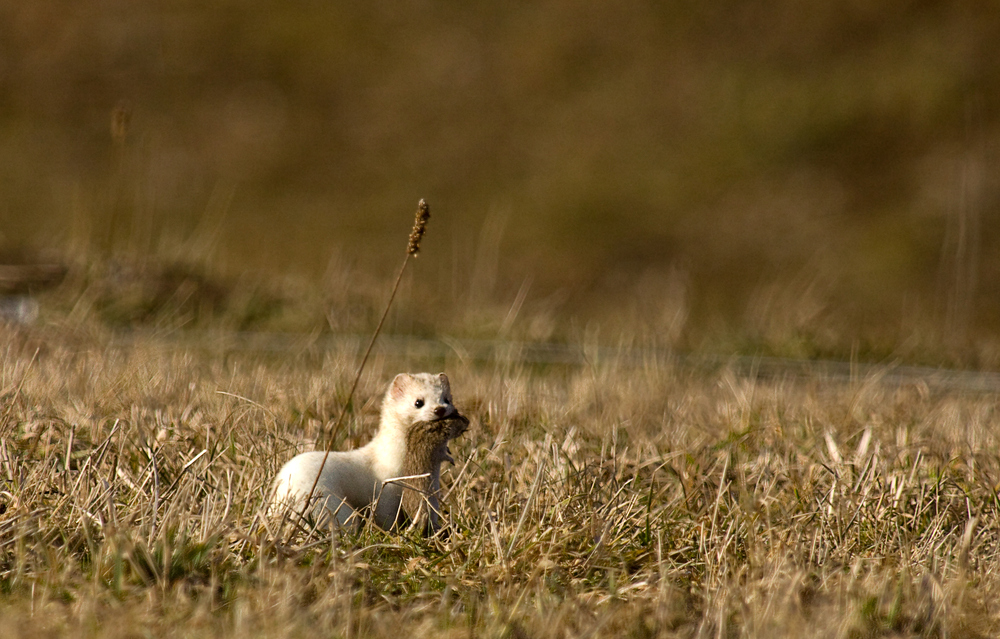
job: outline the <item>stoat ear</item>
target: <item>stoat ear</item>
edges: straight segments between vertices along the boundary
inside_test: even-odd
[[[449,380],[446,374],[442,372],[439,374],[439,378],[445,393],[450,393],[450,385]]]
[[[401,373],[396,376],[391,384],[389,393],[391,398],[394,400],[399,400],[405,397],[407,388],[412,381],[412,376],[406,373]]]

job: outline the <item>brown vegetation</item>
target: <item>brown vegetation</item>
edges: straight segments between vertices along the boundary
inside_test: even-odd
[[[99,256],[184,258],[236,278],[249,271],[303,274],[314,281],[324,272],[343,270],[380,281],[390,267],[399,216],[420,195],[435,205],[434,249],[425,252],[420,298],[437,297],[429,309],[464,307],[465,291],[556,318],[536,324],[534,334],[571,339],[572,323],[612,325],[623,305],[682,346],[802,355],[925,356],[928,345],[964,364],[995,367],[1000,293],[999,218],[1000,15],[991,1],[976,0],[851,1],[821,8],[795,1],[664,3],[538,2],[475,6],[222,0],[210,3],[36,0],[0,2],[0,242],[70,250],[92,245]]]
[[[593,634],[648,637],[743,636],[751,637],[990,636],[1000,631],[996,604],[1000,460],[996,397],[887,381],[874,374],[839,380],[817,374],[759,379],[722,369],[697,372],[667,361],[605,358],[584,366],[525,366],[516,357],[476,366],[456,356],[422,363],[452,375],[459,407],[473,420],[468,434],[452,443],[457,465],[443,473],[449,536],[427,540],[366,528],[359,533],[301,535],[286,543],[273,539],[260,515],[268,482],[283,461],[314,441],[335,418],[358,352],[321,351],[307,345],[276,355],[137,338],[127,342],[63,330],[3,331],[0,418],[0,611],[5,637],[272,636],[419,636],[557,637]],[[362,444],[377,421],[377,395],[388,376],[421,363],[381,352],[363,378],[344,447]]]

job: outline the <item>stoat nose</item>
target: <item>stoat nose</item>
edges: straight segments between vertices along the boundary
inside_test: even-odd
[[[437,406],[434,410],[435,417],[441,418],[446,415],[448,411],[447,407],[443,406]]]

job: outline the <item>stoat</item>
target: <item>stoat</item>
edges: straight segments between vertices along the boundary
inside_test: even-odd
[[[274,513],[289,508],[294,517],[303,511],[305,501],[319,472],[319,479],[313,492],[311,513],[318,523],[333,515],[341,525],[359,522],[358,511],[371,507],[371,516],[376,524],[386,530],[400,527],[427,512],[425,531],[432,533],[439,526],[439,506],[437,497],[440,481],[440,463],[451,460],[446,443],[465,432],[469,421],[454,408],[448,377],[444,374],[404,373],[395,377],[384,397],[379,430],[369,443],[355,450],[329,453],[323,465],[324,451],[317,451],[299,454],[282,467],[273,483],[271,507]],[[397,478],[423,476],[406,480],[389,481]],[[420,508],[425,502],[430,508]]]

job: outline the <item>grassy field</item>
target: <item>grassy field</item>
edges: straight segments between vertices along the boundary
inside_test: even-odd
[[[0,2],[0,293],[30,293],[38,307],[1,297],[0,312],[39,311],[27,327],[0,322],[0,637],[590,637],[984,637],[1000,635],[998,563],[1000,456],[997,373],[935,374],[914,365],[1000,371],[1000,241],[1000,14],[989,0],[856,1],[820,7],[792,0],[765,2],[423,4],[49,0]],[[283,462],[323,437],[347,404],[360,347],[377,323],[417,199],[425,197],[434,212],[421,257],[408,271],[336,446],[355,447],[370,438],[385,385],[400,371],[445,370],[472,428],[451,447],[458,463],[444,472],[447,535],[425,539],[366,528],[351,532],[281,530],[262,514],[269,482]],[[43,292],[8,275],[33,262],[66,276]]]
[[[516,355],[480,363],[454,354],[420,359],[379,350],[365,374],[339,447],[357,446],[371,435],[384,385],[400,370],[445,370],[472,429],[451,447],[457,464],[444,473],[449,536],[428,540],[366,528],[357,534],[277,531],[261,514],[270,477],[294,452],[309,448],[339,414],[359,353],[292,341],[280,352],[241,351],[210,340],[195,343],[154,335],[123,340],[98,329],[53,324],[28,329],[4,328],[0,334],[0,617],[3,637],[517,637],[619,636],[644,637],[987,637],[1000,633],[997,490],[1000,486],[1000,422],[996,396],[941,390],[920,381],[892,383],[875,368],[836,380],[819,373],[757,377],[726,366],[696,369],[651,355],[644,361],[591,352],[586,365],[525,365]]]

